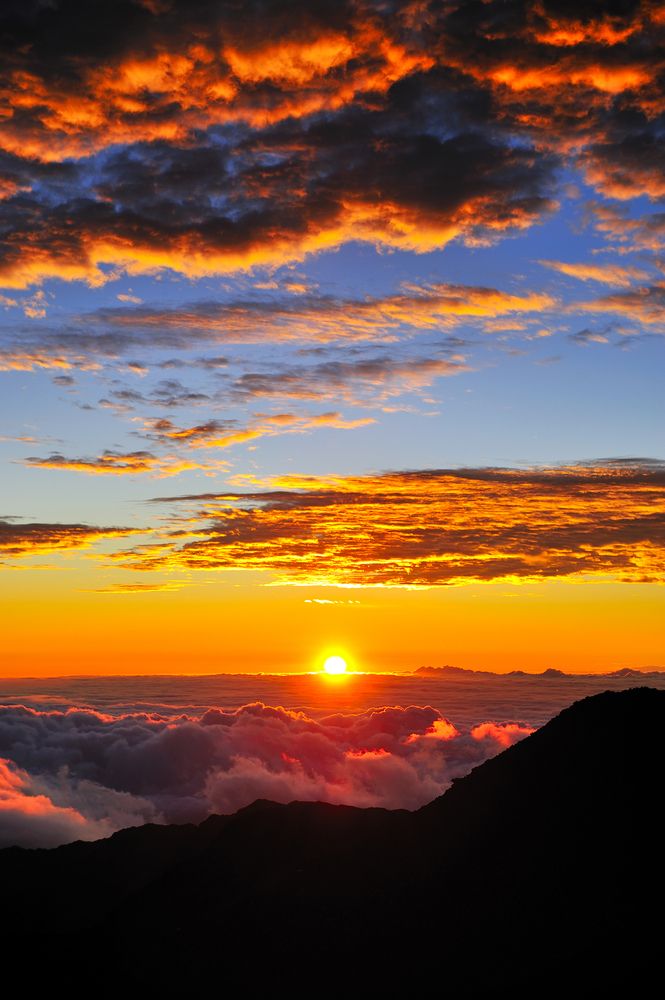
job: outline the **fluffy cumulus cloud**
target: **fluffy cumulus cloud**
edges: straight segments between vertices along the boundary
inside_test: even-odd
[[[273,489],[255,492],[161,498],[164,502],[184,505],[183,521],[197,537],[186,541],[172,540],[127,550],[122,557],[126,566],[138,570],[268,570],[282,584],[422,587],[494,580],[537,580],[591,575],[634,582],[665,580],[665,472],[662,461],[618,459],[563,467],[524,469],[479,468],[409,471],[341,478],[287,477],[269,483]]]
[[[293,121],[249,135],[238,129],[208,136],[197,149],[162,143],[141,143],[115,153],[99,153],[78,164],[76,175],[65,187],[30,183],[0,203],[0,217],[6,236],[0,261],[0,283],[7,288],[23,289],[51,277],[101,284],[117,271],[137,274],[167,267],[193,278],[301,259],[306,255],[355,240],[406,250],[425,251],[444,246],[455,237],[476,244],[528,226],[554,207],[552,192],[555,157],[464,126],[453,135],[427,123],[427,112],[403,116],[399,109],[368,108],[343,111],[332,121]]]
[[[433,707],[386,707],[355,714],[337,714],[317,719],[300,712],[254,702],[232,712],[212,707],[201,714],[172,717],[134,712],[113,717],[90,709],[38,710],[22,706],[0,706],[0,845],[51,846],[76,839],[96,839],[123,827],[146,822],[197,822],[212,812],[231,813],[261,797],[278,801],[317,800],[340,804],[416,809],[443,792],[455,778],[533,731],[523,723],[484,723],[462,733]]]

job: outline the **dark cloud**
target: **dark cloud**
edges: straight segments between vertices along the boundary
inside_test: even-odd
[[[79,165],[70,161],[60,162],[56,161],[44,162],[38,159],[9,153],[0,149],[0,197],[5,198],[20,192],[36,189],[50,192],[51,200],[68,196],[76,186],[83,181]]]
[[[129,135],[146,140],[175,138],[182,143],[204,128],[238,122],[258,128],[284,121],[334,113],[351,105],[413,102],[425,78],[428,91],[444,90],[458,94],[468,120],[494,109],[495,117],[507,116],[526,127],[588,128],[618,95],[629,108],[649,108],[658,80],[658,32],[663,20],[656,2],[593,3],[575,7],[561,2],[526,3],[522,0],[468,0],[459,4],[341,1],[247,3],[174,2],[158,5],[102,0],[97,5],[93,31],[81,0],[65,0],[57,5],[28,5],[29,14],[4,4],[1,23],[6,52],[1,94],[14,113],[4,140],[5,149],[24,150],[47,159],[55,141],[74,154],[126,142]]]
[[[361,122],[340,122],[336,146],[329,145],[327,131],[314,127],[275,129],[245,148],[237,148],[225,185],[218,179],[225,173],[214,147],[193,152],[175,147],[168,152],[169,172],[163,168],[162,144],[119,151],[105,168],[112,173],[100,188],[96,180],[100,168],[91,163],[70,193],[24,189],[0,202],[0,224],[5,235],[0,260],[0,281],[4,287],[24,288],[53,276],[99,283],[107,279],[102,264],[131,273],[152,272],[156,268],[170,268],[191,277],[231,272],[261,264],[279,264],[352,240],[419,251],[437,249],[457,237],[476,243],[531,224],[554,206],[549,194],[555,162],[551,156],[472,132],[450,137],[409,132],[406,123],[396,130],[383,114],[358,110]],[[197,185],[190,178],[196,164],[200,172]]]
[[[660,7],[648,1],[576,8],[561,3],[514,0],[467,0],[457,5],[347,2],[214,4],[173,2],[159,7],[105,0],[96,5],[94,31],[79,0],[65,0],[21,12],[2,10],[1,33],[5,54],[0,83],[3,117],[0,219],[3,231],[0,278],[7,286],[26,287],[52,276],[102,283],[111,269],[135,273],[168,267],[193,277],[288,261],[353,240],[416,251],[434,250],[457,238],[476,245],[532,224],[554,207],[555,168],[576,155],[592,184],[618,198],[662,194],[662,53],[659,47]]]
[[[66,457],[59,453],[53,453],[49,456],[44,458],[32,456],[25,459],[25,464],[38,467],[80,471],[95,473],[133,474],[152,470],[157,462],[156,456],[146,451],[139,451],[124,453],[106,450],[97,458],[76,458]]]
[[[129,134],[147,139],[169,136],[183,140],[194,131],[215,123],[246,121],[256,124],[333,108],[364,94],[385,92],[395,80],[432,61],[418,49],[417,33],[409,28],[408,13],[396,4],[390,12],[380,6],[322,0],[312,3],[261,2],[218,4],[203,0],[155,5],[107,0],[97,3],[94,29],[80,0],[65,0],[56,7],[46,5],[27,18],[3,11],[2,34],[8,48],[3,87],[8,104],[21,110],[4,142],[8,148],[34,148],[47,157],[49,140],[65,145],[70,153],[126,141]],[[31,100],[26,98],[26,78],[32,83]]]
[[[439,378],[455,375],[469,370],[462,357],[443,359],[427,357],[398,359],[387,356],[376,356],[356,361],[329,360],[309,367],[285,367],[279,370],[261,373],[247,372],[234,380],[229,389],[232,396],[242,400],[265,397],[282,397],[298,399],[341,398],[350,403],[375,404],[392,396],[419,390],[430,385]]]
[[[166,379],[158,381],[148,392],[125,388],[115,388],[109,392],[109,398],[100,399],[100,405],[123,412],[133,409],[137,405],[159,406],[167,408],[188,407],[210,402],[210,396],[205,393],[191,389],[185,386],[177,379]]]
[[[607,335],[607,331],[595,331],[589,328],[585,328],[581,330],[569,335],[568,338],[571,342],[580,345],[586,345],[593,343],[603,344],[608,343],[609,339]]]
[[[210,371],[217,371],[221,368],[226,368],[229,364],[229,358],[224,356],[217,356],[208,358],[204,357],[192,359],[185,359],[171,358],[158,362],[157,368],[166,369],[176,369],[186,367],[198,368]]]
[[[79,5],[71,2],[40,11],[28,24],[10,19],[4,33],[7,58],[0,88],[7,110],[3,135],[6,160],[0,217],[4,235],[0,277],[6,286],[25,287],[51,276],[99,282],[106,278],[102,265],[137,273],[165,266],[194,277],[289,260],[352,240],[416,250],[436,249],[457,237],[476,243],[531,224],[554,206],[552,195],[557,156],[524,138],[517,144],[495,114],[483,84],[441,59],[447,17],[429,12],[419,24],[412,6],[348,3],[329,10],[326,5],[255,5],[197,8],[176,4],[156,15],[130,3],[125,26],[118,5],[101,4],[100,23],[117,18],[105,44],[78,26]]]
[[[238,430],[238,422],[234,420],[225,421],[215,420],[209,420],[204,423],[185,428],[177,427],[171,420],[163,418],[147,422],[148,434],[157,440],[162,441],[181,440],[187,442],[205,440]]]
[[[645,195],[654,200],[662,200],[665,196],[665,114],[655,122],[649,122],[649,130],[626,129],[624,134],[619,134],[614,140],[591,145],[585,152],[582,158],[587,177],[599,191],[610,197],[625,200]]]
[[[497,116],[506,116],[516,125],[566,139],[576,133],[582,139],[607,128],[607,122],[625,116],[652,113],[662,92],[660,40],[663,20],[658,4],[646,2],[590,3],[576,6],[556,0],[545,0],[537,4],[516,0],[474,0],[459,4],[445,17],[440,58],[491,91]]]

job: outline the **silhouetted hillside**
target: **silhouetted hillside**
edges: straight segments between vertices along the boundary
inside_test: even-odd
[[[123,831],[108,840],[76,844],[50,851],[12,848],[1,852],[3,941],[13,962],[26,964],[35,985],[65,975],[70,994],[102,995],[202,989],[251,995],[284,985],[292,994],[394,995],[421,990],[436,994],[526,990],[538,996],[561,988],[574,995],[593,995],[622,985],[635,995],[651,973],[658,973],[662,924],[659,913],[663,887],[660,826],[665,692],[641,688],[618,693],[609,692],[578,702],[540,730],[456,782],[446,794],[415,813],[303,803],[258,802],[230,817],[211,817],[199,826],[145,827]]]

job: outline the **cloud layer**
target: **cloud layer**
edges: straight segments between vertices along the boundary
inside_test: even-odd
[[[300,799],[365,806],[416,809],[443,792],[454,778],[533,731],[522,723],[484,723],[463,734],[432,707],[386,707],[356,714],[335,714],[316,720],[301,712],[254,703],[231,712],[212,707],[202,714],[171,717],[135,712],[113,717],[90,709],[41,711],[21,706],[0,706],[0,792],[0,845],[50,846],[76,839],[96,839],[123,827],[149,821],[166,822],[199,821],[212,812],[231,813],[260,797],[282,802]]]
[[[61,330],[29,329],[0,346],[0,370],[31,370],[40,368],[97,370],[105,360],[117,358],[135,349],[185,351],[195,345],[275,343],[291,346],[302,344],[394,342],[411,334],[445,332],[468,320],[484,321],[505,316],[513,323],[523,316],[537,317],[557,305],[553,296],[540,292],[508,293],[492,287],[439,283],[407,284],[398,293],[364,298],[341,298],[312,292],[295,297],[282,295],[224,302],[201,301],[174,308],[141,307],[103,308],[77,318]],[[178,389],[177,380],[165,380],[154,402],[166,402]],[[200,359],[201,367],[223,367],[227,359]],[[451,365],[446,375],[461,370]]]
[[[197,537],[182,544],[166,541],[152,549],[149,544],[129,553],[123,565],[138,570],[228,569],[267,570],[281,583],[296,584],[421,587],[494,580],[531,580],[592,575],[636,582],[665,580],[665,472],[662,463],[635,459],[526,470],[492,468],[409,471],[343,478],[289,477],[273,482],[271,491],[163,498],[166,502],[185,505],[188,530],[194,523]]]

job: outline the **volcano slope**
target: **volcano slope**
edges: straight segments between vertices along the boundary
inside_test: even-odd
[[[663,920],[663,734],[665,730],[665,692],[639,687],[619,693],[608,692],[577,702],[528,738],[458,780],[444,795],[414,813],[300,802],[281,805],[261,800],[231,816],[213,816],[198,826],[146,826],[122,831],[106,840],[46,850],[6,849],[0,852],[5,969],[20,968],[32,987],[49,988],[56,981],[72,995],[171,994],[194,990],[248,994],[285,989],[292,995],[400,995],[417,991],[475,996],[490,991],[527,990],[543,995],[562,990],[585,996],[620,987],[639,994],[653,975],[660,979]]]

